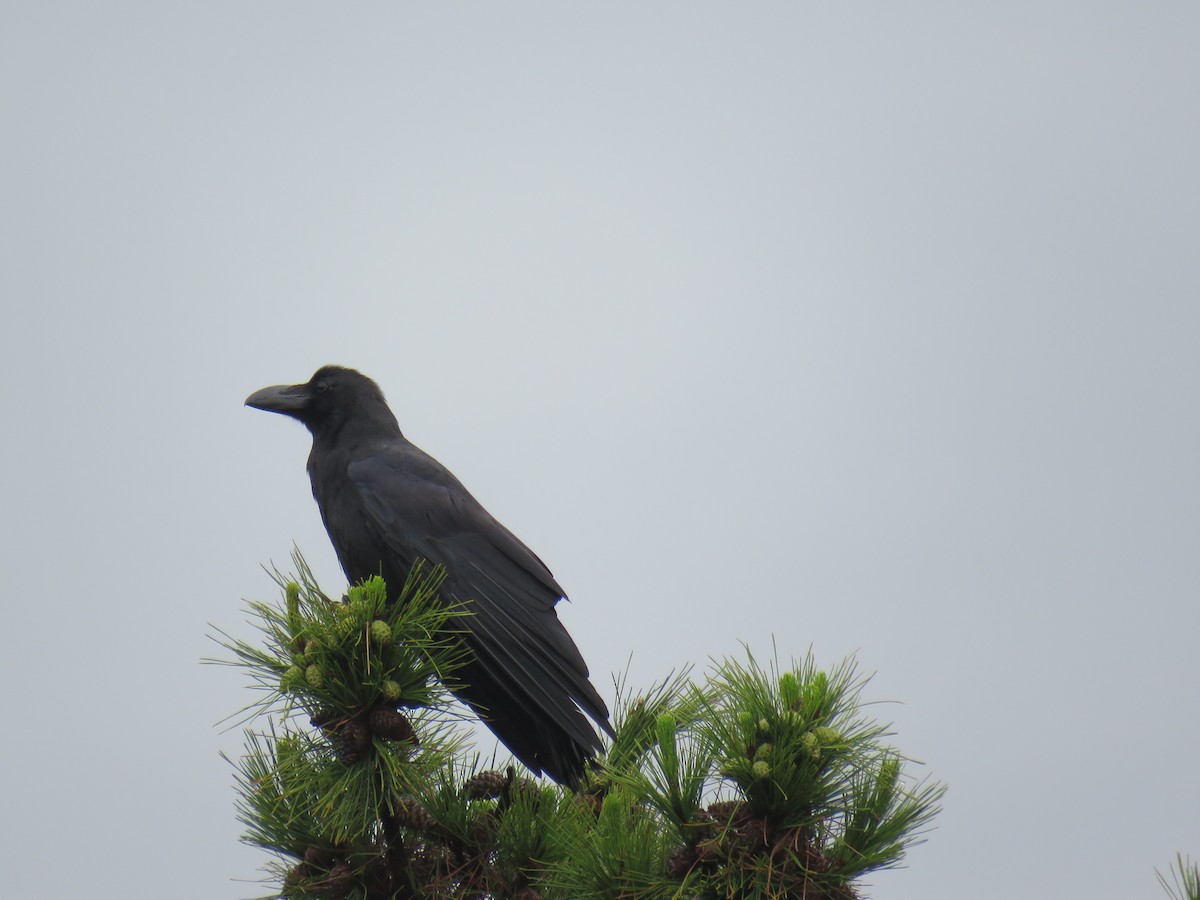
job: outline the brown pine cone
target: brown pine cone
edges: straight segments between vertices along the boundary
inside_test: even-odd
[[[310,718],[310,723],[316,727],[325,727],[336,720],[337,715],[333,710],[325,708],[320,710]]]
[[[593,793],[583,793],[576,795],[575,799],[578,804],[592,813],[594,817],[598,818],[602,810],[603,802],[603,798]]]
[[[353,765],[365,758],[371,747],[371,734],[366,725],[357,719],[349,719],[337,727],[333,738],[338,751],[339,758],[347,765]]]
[[[722,848],[721,842],[723,835],[719,835],[700,841],[696,846],[696,850],[698,861],[704,862],[714,858],[721,852]]]
[[[368,716],[368,724],[371,732],[386,740],[418,743],[415,732],[409,719],[400,711],[383,707],[379,707],[371,710]]]
[[[437,823],[433,816],[413,797],[402,797],[397,800],[394,814],[397,822],[403,827],[414,829],[428,830],[434,828]]]
[[[350,866],[343,862],[337,864],[330,870],[329,875],[324,884],[331,898],[346,898],[355,885],[356,880]]]
[[[677,848],[670,853],[667,863],[667,874],[674,878],[682,878],[688,874],[698,861],[698,855],[695,847],[688,845]]]
[[[743,802],[734,800],[716,802],[708,807],[707,812],[714,822],[722,826],[742,817],[743,809]]]
[[[510,783],[510,779],[503,773],[493,770],[485,770],[474,775],[464,781],[463,788],[464,793],[471,799],[492,799],[500,796],[505,787]]]
[[[540,796],[541,789],[538,781],[534,779],[525,777],[516,777],[514,768],[510,767],[508,781],[505,787],[504,799],[510,803],[520,796],[524,796],[536,801]]]
[[[315,846],[310,846],[306,848],[304,855],[304,861],[311,869],[324,871],[329,869],[337,860],[337,855],[334,851]]]

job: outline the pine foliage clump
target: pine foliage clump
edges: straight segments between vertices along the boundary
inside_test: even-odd
[[[1156,872],[1160,884],[1173,900],[1200,900],[1200,863],[1195,862],[1189,857],[1179,852],[1170,871],[1172,876],[1170,881],[1161,872]]]
[[[809,900],[855,900],[862,875],[899,864],[936,814],[943,786],[905,777],[903,757],[885,743],[886,729],[861,714],[862,682],[849,662],[824,672],[809,658],[783,671],[747,658],[721,662],[699,683],[686,671],[637,696],[621,687],[614,718],[616,736],[577,792],[524,776],[515,765],[487,769],[467,750],[464,725],[451,710],[449,693],[464,652],[458,639],[463,611],[445,608],[436,595],[443,573],[418,566],[393,604],[380,578],[352,587],[337,601],[322,593],[298,554],[295,578],[278,575],[282,604],[249,604],[263,640],[252,644],[221,633],[218,638],[262,695],[242,712],[249,723],[244,754],[234,762],[244,839],[271,852],[272,897],[359,900],[458,898],[609,900],[620,898],[805,898]]]

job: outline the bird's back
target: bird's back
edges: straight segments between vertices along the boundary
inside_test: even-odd
[[[492,517],[445,467],[398,434],[385,439],[315,443],[308,464],[314,495],[342,566],[350,582],[381,574],[393,591],[402,587],[415,561],[424,559],[448,571],[441,593],[447,602],[466,604],[469,615],[462,620],[471,659],[457,675],[464,686],[456,691],[525,765],[565,783],[577,782],[587,761],[601,746],[581,708],[608,732],[607,708],[589,681],[585,662],[554,611],[564,593],[542,561]]]

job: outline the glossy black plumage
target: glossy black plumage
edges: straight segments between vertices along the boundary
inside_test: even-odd
[[[606,706],[589,681],[586,664],[554,611],[564,593],[542,561],[493,518],[445,467],[405,439],[377,384],[354,370],[327,365],[306,384],[266,388],[248,397],[246,405],[291,416],[306,424],[314,439],[307,467],[321,515],[346,576],[353,583],[381,573],[391,588],[399,589],[418,558],[444,566],[448,574],[441,593],[448,602],[467,603],[472,614],[463,618],[472,659],[457,675],[464,686],[456,691],[524,765],[561,783],[575,784],[601,743],[581,709],[611,735]]]

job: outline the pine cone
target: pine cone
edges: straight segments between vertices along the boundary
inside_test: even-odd
[[[310,723],[314,726],[323,728],[336,720],[338,714],[333,710],[328,708],[324,708],[317,711],[310,719]]]
[[[350,866],[343,862],[337,864],[330,870],[329,875],[325,882],[325,886],[329,896],[337,900],[347,897],[355,885],[356,880]]]
[[[463,790],[467,797],[471,799],[492,799],[500,796],[505,787],[510,783],[510,779],[500,772],[493,770],[488,770],[477,773],[464,781]]]
[[[769,833],[766,821],[762,818],[746,817],[739,821],[738,826],[725,834],[726,839],[730,845],[743,852],[757,854],[766,849]]]
[[[719,834],[703,840],[696,844],[696,849],[697,857],[700,862],[704,862],[714,858],[720,854],[722,850],[721,842],[724,835]]]
[[[310,846],[306,848],[304,855],[304,862],[313,870],[327,871],[337,860],[337,855],[334,851],[316,846]]]
[[[385,621],[376,619],[369,624],[369,635],[371,643],[377,647],[385,647],[392,642],[392,631],[389,625]]]
[[[376,735],[387,740],[409,742],[414,744],[418,743],[415,732],[407,716],[397,710],[384,707],[379,707],[371,710],[368,716],[368,724],[371,731]]]
[[[371,747],[371,734],[366,725],[357,719],[351,719],[342,723],[336,729],[334,737],[340,759],[347,765],[353,765],[361,761],[367,754]]]
[[[743,809],[743,801],[729,800],[716,802],[709,806],[707,811],[715,823],[722,826],[742,817]]]
[[[292,665],[281,674],[279,689],[281,693],[290,693],[302,689],[305,685],[305,677],[304,670],[297,665]]]
[[[591,813],[594,817],[599,818],[603,804],[603,799],[599,795],[592,793],[585,793],[576,795],[576,802]]]
[[[385,680],[381,686],[380,691],[384,700],[389,703],[395,703],[399,702],[402,696],[402,689],[400,685],[393,680]]]
[[[684,878],[698,862],[698,855],[695,847],[688,845],[677,848],[670,853],[667,863],[667,873],[673,878]]]
[[[403,827],[422,830],[428,830],[434,828],[437,824],[436,820],[414,797],[402,797],[397,800],[394,814],[397,822]]]
[[[325,678],[323,670],[319,664],[313,663],[308,666],[305,671],[305,678],[309,686],[316,690],[320,690],[325,685]]]
[[[538,781],[527,777],[516,777],[514,768],[509,767],[508,779],[501,797],[503,801],[502,806],[512,803],[519,797],[523,796],[529,798],[536,803],[540,797],[541,789]]]

